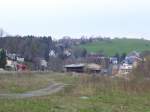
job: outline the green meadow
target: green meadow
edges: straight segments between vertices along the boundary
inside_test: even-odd
[[[121,54],[124,53],[128,54],[129,52],[134,51],[139,51],[139,52],[143,51],[150,50],[150,41],[141,39],[111,39],[113,40],[105,41],[99,41],[86,44],[83,44],[78,47],[84,48],[89,52],[102,52],[107,55],[112,56],[116,54],[117,53]]]

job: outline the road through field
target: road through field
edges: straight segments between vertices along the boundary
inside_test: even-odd
[[[29,91],[25,93],[14,93],[4,94],[0,94],[0,99],[5,98],[11,98],[20,99],[33,97],[44,96],[49,95],[53,93],[55,93],[63,89],[64,88],[64,84],[60,83],[55,83],[48,86],[48,87],[37,90]]]

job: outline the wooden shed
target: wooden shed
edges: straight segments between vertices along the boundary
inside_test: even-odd
[[[72,72],[83,73],[84,71],[85,65],[83,64],[71,64],[69,65],[65,65],[64,67],[66,72]]]
[[[92,63],[93,64],[88,64],[86,67],[88,73],[100,73],[102,69],[102,67],[100,65]]]

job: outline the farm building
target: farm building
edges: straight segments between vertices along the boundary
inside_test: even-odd
[[[88,73],[100,73],[102,69],[102,67],[100,65],[92,63],[93,64],[88,64],[86,67]]]
[[[65,65],[64,67],[66,72],[74,72],[83,73],[84,71],[85,65],[83,64],[71,64],[69,65]]]

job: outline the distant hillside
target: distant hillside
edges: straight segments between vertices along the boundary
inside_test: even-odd
[[[139,51],[141,51],[150,50],[150,41],[141,39],[112,39],[110,40],[103,40],[84,44],[82,44],[78,47],[84,48],[89,52],[103,52],[107,55],[112,56],[116,54],[117,53],[121,54],[124,53],[128,53],[134,50]]]

